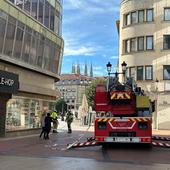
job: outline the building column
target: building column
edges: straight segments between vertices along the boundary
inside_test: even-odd
[[[0,93],[0,137],[5,137],[5,132],[6,118],[6,109],[7,101],[13,96],[10,94]]]

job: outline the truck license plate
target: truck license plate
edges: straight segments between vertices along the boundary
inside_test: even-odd
[[[128,138],[115,138],[115,142],[130,142],[130,139]]]

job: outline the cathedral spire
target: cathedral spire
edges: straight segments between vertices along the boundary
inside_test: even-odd
[[[87,76],[87,64],[85,64],[84,71],[84,76]]]
[[[77,67],[77,74],[80,74],[80,66],[78,62]]]
[[[72,64],[72,73],[75,74],[76,70],[75,71],[75,66],[76,65]]]
[[[93,69],[92,64],[91,62],[90,73],[90,77],[93,77]]]

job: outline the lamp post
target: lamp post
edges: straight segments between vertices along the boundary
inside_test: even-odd
[[[123,74],[124,82],[125,80],[125,75],[127,67],[127,65],[124,60],[122,64],[121,63],[122,67],[122,72],[118,72],[116,71],[115,73],[111,73],[111,71],[112,65],[109,61],[108,64],[105,66],[107,67],[107,71],[109,76],[109,78],[111,74],[114,74],[116,78],[117,78],[119,74]]]
[[[65,102],[64,97],[65,93],[65,89],[63,87],[62,92],[62,99],[63,97],[62,106],[62,111],[61,120],[64,121],[64,100]]]
[[[156,89],[155,87],[156,94],[155,107],[155,128],[158,129],[158,85],[159,81],[156,77],[155,84],[156,82]]]

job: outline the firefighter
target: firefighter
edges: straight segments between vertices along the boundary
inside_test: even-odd
[[[56,111],[52,111],[51,114],[51,116],[53,124],[53,133],[59,133],[57,132],[58,124],[58,115]]]
[[[71,124],[73,121],[73,115],[71,111],[72,110],[68,110],[66,117],[66,120],[65,120],[67,123],[68,129],[68,133],[72,133]]]

